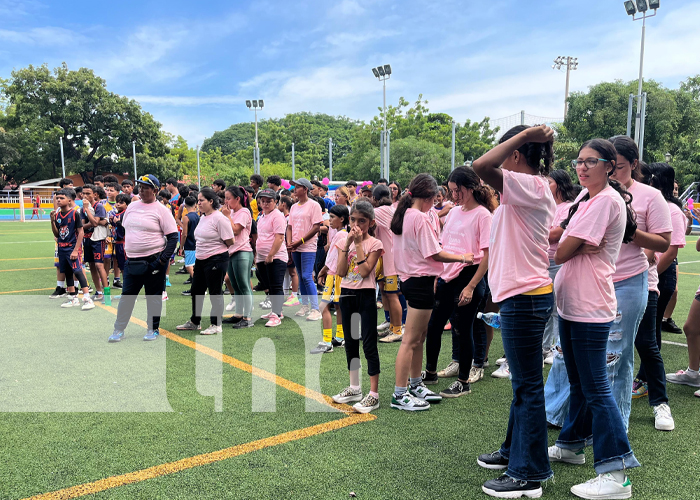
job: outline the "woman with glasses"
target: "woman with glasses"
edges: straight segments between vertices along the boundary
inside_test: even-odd
[[[587,190],[572,207],[569,216],[560,224],[564,231],[554,256],[555,263],[562,266],[555,279],[556,300],[559,317],[560,341],[570,383],[570,410],[555,445],[548,449],[549,460],[579,465],[585,463],[584,447],[592,441],[597,478],[571,487],[571,493],[582,498],[614,499],[631,497],[632,488],[625,469],[640,467],[631,449],[618,407],[613,397],[606,369],[608,336],[618,309],[613,279],[622,244],[632,241],[637,227],[634,214],[630,208],[631,197],[620,183],[608,177],[616,167],[617,153],[612,143],[603,139],[594,139],[583,144],[574,163],[580,183]]]
[[[395,210],[398,205],[398,202],[401,196],[401,188],[400,184],[395,181],[393,181],[389,184],[389,188],[391,192],[392,206]]]

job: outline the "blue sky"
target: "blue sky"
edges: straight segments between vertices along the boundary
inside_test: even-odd
[[[503,117],[523,110],[535,116],[562,117],[565,74],[551,69],[552,60],[559,55],[579,57],[579,69],[572,73],[571,90],[582,90],[601,81],[637,79],[641,25],[625,14],[622,0],[474,1],[357,0],[296,2],[272,0],[248,2],[135,1],[105,2],[17,0],[0,0],[0,77],[8,78],[12,69],[46,63],[52,68],[65,61],[72,70],[86,65],[107,80],[108,90],[137,99],[171,133],[184,136],[192,146],[233,123],[252,120],[252,113],[244,106],[245,99],[264,98],[266,105],[259,118],[280,117],[295,111],[321,112],[366,120],[375,115],[382,102],[382,85],[372,76],[371,67],[389,62],[394,72],[387,84],[387,101],[396,104],[400,95],[413,102],[421,92],[432,111],[449,113],[459,120]],[[686,76],[699,74],[700,1],[673,2],[662,1],[658,16],[648,20],[644,75],[675,88]]]

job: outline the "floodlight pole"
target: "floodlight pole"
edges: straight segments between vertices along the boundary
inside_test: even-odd
[[[60,149],[61,155],[62,173],[62,177],[65,178],[66,176],[65,166],[64,159],[64,151],[62,137],[60,137]]]
[[[138,179],[137,174],[136,152],[135,145],[135,139],[132,143],[133,162],[134,164],[134,183]]]
[[[200,147],[201,146],[197,145],[197,162],[198,182],[198,187],[201,192],[201,179],[200,160]]]
[[[645,10],[643,13],[643,18],[640,55],[639,77],[638,82],[638,90],[637,94],[638,98],[637,105],[637,112],[635,120],[635,142],[640,145],[641,124],[642,116],[642,99],[643,69],[644,52],[645,42],[645,23],[647,15]],[[642,152],[640,148],[640,160],[642,157]]]
[[[452,137],[451,158],[451,171],[454,171],[455,167],[455,137],[456,125],[455,121],[452,121]]]
[[[572,62],[572,58],[567,56],[567,68],[566,75],[565,94],[564,118],[565,120],[568,112],[568,100],[570,84],[570,74]]]
[[[333,167],[332,148],[333,144],[332,142],[332,138],[329,138],[329,180],[332,181],[333,179]]]
[[[384,165],[386,171],[384,177],[388,179],[388,172],[389,168],[388,159],[388,154],[386,154],[387,149],[386,142],[387,129],[386,106],[386,80],[389,76],[387,74],[383,79],[383,125],[385,137],[385,141],[384,152],[385,158]]]
[[[255,149],[254,155],[255,159],[254,160],[254,170],[256,174],[260,174],[259,150],[258,143],[258,132],[257,111],[257,107],[254,108],[255,114],[255,146],[254,151]]]
[[[291,156],[292,162],[292,180],[296,180],[295,177],[295,145],[293,141],[291,148],[292,147],[291,151],[292,157]]]

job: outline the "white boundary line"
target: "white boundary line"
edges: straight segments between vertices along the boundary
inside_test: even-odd
[[[34,241],[19,241],[15,242],[9,241],[0,241],[0,244],[10,244],[31,243],[52,243],[55,241],[53,240],[36,240]]]
[[[677,346],[688,347],[687,344],[670,341],[664,340],[662,340],[663,345],[664,344],[673,345]]]

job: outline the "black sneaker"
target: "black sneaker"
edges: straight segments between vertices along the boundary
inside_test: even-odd
[[[236,324],[243,320],[243,317],[240,317],[232,316],[227,318],[223,318],[222,323],[223,324]]]
[[[234,324],[233,327],[235,329],[250,328],[255,326],[254,321],[250,320],[242,319],[241,320]]]
[[[672,318],[667,318],[669,319],[664,318],[661,323],[661,327],[662,331],[675,334],[682,334],[683,330],[679,327],[677,325]]]
[[[231,292],[227,289],[229,288],[224,287],[223,291],[223,295],[231,295]]]
[[[189,274],[187,270],[186,271],[185,266],[183,266],[174,274]]]
[[[115,279],[112,287],[115,288],[122,289],[122,284],[120,280],[116,279]]]
[[[438,379],[437,372],[435,373],[430,373],[424,370],[421,374],[423,382],[426,385],[435,385],[438,383]]]
[[[345,340],[343,339],[338,339],[334,337],[332,339],[331,343],[334,348],[339,347],[344,347],[345,345]]]
[[[485,454],[479,455],[477,461],[478,465],[484,468],[493,470],[497,470],[506,469],[508,466],[509,460],[501,456],[500,451],[496,451],[489,454]]]
[[[259,283],[254,286],[253,286],[252,290],[260,292],[265,291],[265,288],[263,284]]]
[[[537,498],[541,497],[542,493],[541,483],[539,482],[516,480],[504,474],[498,478],[486,481],[482,486],[482,490],[489,496],[501,498],[519,498],[524,496],[530,498]]]
[[[181,292],[183,296],[191,296],[191,289],[186,289],[188,290],[185,290]]]
[[[462,382],[458,380],[451,384],[448,388],[440,392],[440,395],[447,398],[456,398],[461,396],[466,395],[471,393],[470,386],[469,382]]]
[[[51,299],[55,299],[60,298],[66,296],[66,289],[62,287],[58,286],[57,286],[54,291],[50,296],[49,298]]]
[[[183,281],[183,285],[191,285],[192,283],[192,278],[188,278],[184,283]]]

